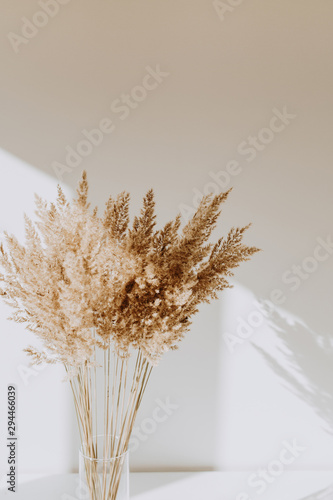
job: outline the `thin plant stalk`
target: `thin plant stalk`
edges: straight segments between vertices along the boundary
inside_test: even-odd
[[[104,346],[102,358],[103,382],[103,405],[99,405],[97,390],[98,384],[98,365],[97,346],[92,357],[93,367],[86,362],[80,366],[75,376],[70,380],[79,427],[83,456],[89,458],[84,458],[86,478],[91,500],[116,500],[122,474],[124,455],[127,451],[136,416],[153,367],[138,349],[133,371],[130,367],[129,359],[121,357],[114,351],[110,343]],[[102,448],[98,446],[98,411],[101,407],[103,411],[103,443]],[[101,458],[103,461],[102,472],[98,470],[98,462]],[[98,455],[102,452],[102,457]]]

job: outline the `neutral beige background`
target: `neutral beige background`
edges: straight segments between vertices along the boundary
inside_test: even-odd
[[[210,173],[224,172],[232,159],[242,171],[227,184],[235,186],[216,234],[234,226],[254,222],[246,240],[265,250],[236,272],[236,287],[210,308],[204,307],[180,351],[167,357],[155,373],[138,423],[152,417],[157,398],[169,398],[180,407],[146,439],[132,457],[133,468],[152,470],[204,468],[248,469],[263,466],[278,456],[283,440],[296,438],[307,450],[290,467],[296,469],[332,468],[332,440],[323,430],[313,412],[285,389],[250,345],[253,339],[273,346],[274,338],[265,325],[255,331],[253,337],[230,354],[223,340],[223,333],[236,333],[239,317],[247,318],[253,309],[251,292],[260,298],[267,298],[273,289],[280,288],[286,299],[282,308],[304,320],[318,335],[327,336],[332,334],[332,255],[293,292],[281,276],[313,254],[318,239],[332,235],[332,98],[333,3],[329,0],[285,0],[246,0],[220,19],[211,1],[180,0],[152,1],[71,0],[15,54],[7,34],[21,34],[23,16],[31,20],[40,7],[35,0],[1,0],[0,145],[4,152],[1,158],[1,227],[13,230],[19,229],[19,209],[30,210],[33,192],[50,197],[57,180],[52,165],[65,159],[66,146],[74,147],[83,139],[82,130],[95,128],[104,117],[112,119],[115,127],[78,167],[63,175],[64,184],[73,189],[84,167],[89,173],[92,201],[102,206],[107,196],[125,189],[131,192],[133,212],[139,208],[142,196],[149,187],[155,188],[160,224],[173,217],[184,205],[191,206],[196,193],[209,189]],[[70,399],[64,385],[59,388],[62,372],[47,368],[25,386],[17,373],[17,365],[27,362],[20,352],[26,338],[19,327],[1,321],[1,379],[5,385],[12,376],[20,386],[21,471],[66,470],[76,467],[76,436],[72,432]],[[170,74],[123,120],[110,107],[114,101],[141,84],[149,66]],[[241,144],[251,136],[270,137],[266,129],[277,111],[285,109],[294,116],[250,162]],[[317,370],[321,369],[320,359],[315,361]],[[0,405],[4,408],[4,388]]]

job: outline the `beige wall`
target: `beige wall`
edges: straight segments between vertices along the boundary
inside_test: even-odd
[[[253,309],[251,292],[264,299],[277,287],[285,299],[282,308],[304,320],[320,336],[332,333],[332,284],[333,256],[319,263],[316,271],[301,280],[296,291],[292,291],[292,267],[312,255],[319,239],[332,235],[332,165],[333,3],[329,0],[264,0],[224,1],[229,7],[222,20],[211,1],[181,0],[155,1],[71,0],[49,19],[36,14],[41,8],[35,0],[1,0],[0,146],[25,162],[27,173],[29,164],[56,180],[54,162],[65,163],[66,147],[74,148],[85,138],[81,131],[94,129],[106,118],[112,121],[112,132],[103,134],[101,144],[93,147],[79,165],[64,174],[63,182],[73,189],[83,167],[88,171],[93,201],[101,206],[108,195],[126,189],[132,193],[133,210],[138,208],[144,192],[152,186],[156,192],[161,224],[181,210],[188,211],[199,191],[214,189],[215,177],[226,178],[221,171],[233,173],[225,186],[235,186],[217,233],[250,221],[254,222],[247,241],[265,250],[237,271],[235,288],[209,309],[204,307],[180,352],[167,357],[153,379],[140,420],[151,418],[156,398],[169,398],[180,407],[133,454],[133,465],[139,469],[211,468],[250,469],[274,459],[285,439],[297,438],[308,450],[291,467],[313,469],[332,467],[332,441],[320,428],[320,423],[309,409],[286,391],[252,347],[250,341],[273,342],[274,338],[264,326],[231,355],[222,339],[225,332],[236,333],[239,317],[247,318]],[[26,22],[21,17],[47,24],[24,40],[17,38]],[[14,180],[8,182],[12,204],[22,203]],[[22,468],[39,470],[38,456],[32,452],[33,460],[22,462]],[[119,101],[132,93],[136,99],[119,111]],[[30,408],[22,408],[20,419],[33,419]],[[32,176],[26,187],[32,194],[38,184]],[[2,160],[1,172],[11,168],[11,161]],[[163,76],[148,77],[158,65]],[[47,443],[36,433],[40,451]],[[15,343],[7,343],[6,352],[16,350]],[[57,427],[55,421],[53,438],[57,440]],[[58,398],[67,409],[66,397]],[[0,209],[9,217],[8,206]],[[284,112],[284,119],[274,119]],[[57,458],[61,469],[61,452]],[[250,151],[249,142],[256,144]]]

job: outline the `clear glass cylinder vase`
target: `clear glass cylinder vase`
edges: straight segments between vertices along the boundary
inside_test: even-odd
[[[80,499],[89,500],[129,500],[129,451],[119,454],[118,438],[106,437],[102,435],[97,437],[89,444],[81,447],[79,454]]]

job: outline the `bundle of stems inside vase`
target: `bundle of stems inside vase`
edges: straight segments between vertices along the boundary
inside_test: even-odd
[[[108,343],[103,349],[96,347],[91,365],[86,363],[79,367],[76,375],[70,379],[81,438],[81,455],[84,465],[89,496],[90,500],[112,500],[116,499],[132,431],[153,366],[143,356],[139,349],[134,357],[121,357],[113,350],[112,345]],[[102,357],[102,365],[97,363]]]
[[[218,298],[218,292],[230,287],[229,279],[241,262],[248,260],[259,249],[243,244],[243,236],[249,226],[231,229],[226,237],[220,237],[215,243],[210,241],[211,233],[217,225],[222,206],[230,192],[204,196],[194,214],[182,227],[180,214],[165,224],[162,229],[156,229],[154,192],[150,189],[144,198],[141,211],[130,226],[129,207],[129,193],[123,192],[115,198],[109,197],[101,217],[96,206],[92,211],[88,200],[88,183],[85,171],[78,186],[76,199],[69,203],[59,185],[56,203],[49,203],[36,195],[36,222],[25,216],[26,244],[22,244],[12,235],[5,233],[5,245],[0,244],[0,295],[14,311],[10,319],[23,324],[41,340],[42,347],[29,346],[26,351],[34,363],[63,363],[72,387],[80,430],[91,500],[115,500],[121,473],[121,458],[127,450],[132,429],[151,371],[167,351],[177,349],[179,343],[191,327],[192,317],[199,311],[199,305]],[[97,459],[104,458],[101,483]],[[98,428],[103,428],[102,446],[98,441]],[[102,382],[97,374],[103,372]]]

